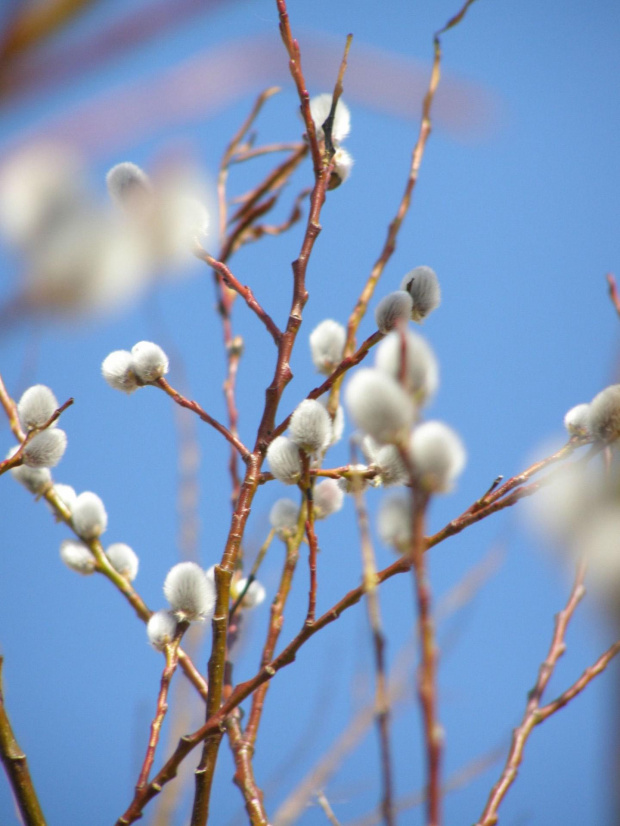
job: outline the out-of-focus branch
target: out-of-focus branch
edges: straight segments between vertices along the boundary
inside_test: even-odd
[[[0,655],[0,758],[4,766],[6,774],[25,826],[45,826],[46,822],[38,800],[29,769],[26,756],[20,747],[16,739],[5,707],[2,680],[2,671],[4,658]]]
[[[585,564],[579,562],[570,596],[565,606],[557,615],[551,644],[546,658],[540,666],[537,681],[528,696],[528,701],[521,723],[513,732],[512,743],[503,772],[491,792],[481,817],[475,826],[493,826],[498,820],[498,810],[510,787],[515,780],[522,760],[526,743],[532,731],[545,717],[540,717],[540,701],[559,659],[566,650],[565,636],[568,625],[578,605],[585,593],[583,582],[585,574]],[[549,711],[546,716],[554,712]]]
[[[609,295],[613,305],[615,308],[618,315],[620,316],[620,293],[619,295],[615,276],[611,273],[607,273],[606,279],[608,283],[609,291]]]
[[[358,524],[359,528],[363,570],[363,582],[370,626],[373,640],[375,663],[375,710],[380,746],[382,782],[383,791],[381,805],[381,809],[385,826],[393,826],[395,822],[394,816],[392,759],[390,737],[390,722],[391,714],[385,662],[385,636],[383,630],[377,584],[377,573],[376,562],[370,534],[368,514],[361,488],[362,483],[359,477],[352,482]]]

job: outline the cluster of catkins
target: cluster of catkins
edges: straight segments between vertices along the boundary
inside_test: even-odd
[[[51,485],[51,476],[49,468],[57,466],[64,453],[67,445],[67,435],[54,423],[32,436],[22,450],[22,464],[11,469],[14,478],[35,494],[40,494]],[[59,406],[55,396],[51,389],[43,385],[34,385],[26,390],[20,399],[17,408],[18,416],[22,429],[28,434],[41,428],[48,422]],[[7,458],[12,457],[20,447],[16,446],[10,450]]]
[[[156,343],[141,341],[134,345],[131,351],[121,350],[114,351],[105,358],[102,364],[102,374],[107,383],[113,388],[130,394],[139,387],[151,383],[164,376],[168,371],[169,363],[167,355]]]
[[[350,111],[344,102],[339,98],[335,111],[332,125],[331,136],[335,151],[333,158],[333,169],[328,188],[335,189],[349,177],[354,161],[349,152],[339,144],[347,137],[350,131]],[[312,98],[310,102],[311,115],[315,125],[317,139],[321,142],[325,139],[323,127],[330,113],[332,102],[332,93],[323,93]]]
[[[438,385],[438,365],[432,349],[422,337],[407,328],[408,320],[420,322],[440,304],[440,290],[436,274],[430,267],[420,266],[408,273],[402,281],[401,289],[386,296],[378,304],[375,315],[378,328],[386,336],[377,348],[375,367],[358,369],[348,383],[345,394],[347,407],[354,422],[363,435],[362,447],[369,464],[352,467],[359,484],[366,478],[374,475],[374,481],[386,486],[412,483],[428,494],[448,491],[465,464],[465,450],[459,437],[446,425],[437,421],[419,422],[420,409],[433,397]],[[299,450],[309,451],[308,429],[316,433],[316,442],[312,449],[321,455],[329,441],[329,419],[325,417],[323,405],[305,400],[294,412],[290,426],[290,438],[275,439],[268,454],[273,475],[289,484],[298,482],[301,472]],[[344,326],[328,318],[319,324],[309,336],[313,361],[318,371],[328,376],[342,361],[346,337]],[[400,552],[409,546],[411,525],[410,496],[395,495],[384,500],[379,515],[379,530],[382,540]],[[271,524],[277,532],[294,531],[299,510],[291,500],[279,500],[272,509]],[[343,478],[334,487],[349,493],[353,484],[350,478]],[[307,416],[313,410],[313,423],[311,429]]]

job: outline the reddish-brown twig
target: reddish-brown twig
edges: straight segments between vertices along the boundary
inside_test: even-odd
[[[606,279],[608,283],[609,291],[610,298],[615,309],[618,315],[620,316],[620,293],[619,295],[615,277],[611,272],[606,275]]]
[[[253,746],[249,745],[244,738],[239,721],[239,711],[235,710],[226,720],[226,727],[234,758],[236,769],[234,777],[234,781],[240,790],[244,798],[246,811],[252,826],[269,826],[269,821],[263,805],[263,794],[255,780],[252,762]]]
[[[168,709],[167,701],[170,684],[178,663],[178,651],[182,635],[188,627],[188,623],[179,623],[174,640],[164,648],[165,666],[162,674],[157,702],[156,713],[152,722],[149,740],[145,757],[136,786],[136,791],[141,792],[146,786],[153,763],[163,721]]]
[[[178,404],[183,407],[194,412],[204,421],[210,425],[222,435],[233,445],[240,455],[243,460],[247,461],[250,455],[248,448],[222,424],[211,416],[196,402],[188,399],[176,390],[163,377],[158,379],[154,382],[154,386],[158,386]]]
[[[497,822],[499,807],[510,787],[515,780],[522,760],[526,743],[535,726],[545,719],[540,717],[540,701],[559,659],[566,650],[565,636],[568,625],[578,605],[585,593],[583,582],[585,571],[585,563],[579,563],[577,569],[573,586],[568,600],[564,608],[557,614],[553,636],[547,656],[540,666],[537,681],[528,696],[528,701],[521,723],[513,732],[512,743],[503,772],[493,788],[477,826],[491,826]]]
[[[16,739],[5,707],[2,682],[3,657],[0,655],[0,759],[4,766],[7,777],[25,826],[45,826],[46,822],[37,797],[25,754],[20,747]]]
[[[195,251],[196,256],[202,260],[215,270],[229,288],[233,290],[243,298],[248,306],[258,317],[263,323],[278,346],[282,334],[277,326],[255,298],[251,289],[241,284],[223,262],[218,261],[200,247],[197,247]]]

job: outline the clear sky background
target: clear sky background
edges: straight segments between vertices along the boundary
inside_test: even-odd
[[[441,364],[441,388],[428,414],[452,425],[463,437],[470,460],[455,492],[432,503],[429,529],[434,532],[480,497],[498,474],[513,475],[563,442],[562,416],[617,379],[618,319],[606,294],[605,272],[618,271],[620,7],[612,0],[505,4],[479,0],[458,27],[443,37],[444,84],[412,207],[372,307],[415,265],[430,264],[440,276],[444,303],[423,328]],[[47,509],[6,476],[0,479],[0,637],[8,708],[51,826],[112,824],[128,804],[138,775],[156,698],[163,659],[147,645],[144,627],[104,577],[81,578],[61,565],[57,549],[69,530],[56,524]],[[101,495],[111,520],[104,541],[131,543],[142,561],[136,587],[152,609],[165,607],[161,587],[168,569],[179,560],[178,420],[168,397],[149,388],[125,398],[102,381],[99,364],[108,353],[147,338],[171,352],[171,378],[216,417],[224,418],[222,345],[210,272],[192,263],[185,278],[168,280],[116,315],[71,321],[23,319],[0,334],[0,372],[15,398],[32,383],[48,384],[60,400],[76,398],[63,420],[70,444],[54,479]],[[258,122],[259,142],[299,139],[301,127],[278,33],[274,1],[230,3],[170,26],[164,34],[107,64],[3,105],[0,117],[0,151],[5,155],[28,135],[70,131],[88,159],[93,186],[103,199],[105,170],[121,160],[133,160],[149,170],[171,153],[194,159],[213,180],[223,150],[261,88],[275,81],[284,87]],[[306,336],[326,316],[345,321],[381,247],[403,189],[432,55],[432,35],[458,8],[452,3],[290,1],[292,29],[310,52],[307,78],[311,93],[330,90],[346,33],[355,34],[349,68],[361,91],[347,95],[354,125],[347,145],[356,160],[351,180],[328,198],[307,277],[310,295],[281,411],[287,414],[316,384]],[[445,777],[508,742],[549,645],[554,615],[566,602],[570,573],[528,527],[518,506],[441,544],[430,556],[431,579],[437,602],[494,550],[500,565],[472,602],[440,624],[440,715],[446,730]],[[358,605],[307,644],[272,684],[257,746],[256,769],[270,815],[373,694],[372,654],[365,610]],[[612,668],[579,698],[533,733],[522,769],[501,810],[504,824],[601,824],[611,822],[610,789],[619,678]],[[206,568],[219,560],[228,528],[227,450],[216,433],[197,422],[200,560]],[[245,249],[230,264],[282,326],[290,305],[291,263],[298,253],[303,226]],[[241,39],[269,44],[257,50],[261,60],[228,101],[208,103],[207,90],[230,89],[231,73],[208,76],[209,63],[191,73],[168,101],[157,100],[148,130],[120,102],[139,83],[137,101],[147,104],[159,74],[226,49],[241,64]],[[320,528],[319,613],[360,582],[360,562],[353,506],[351,501]],[[247,345],[238,376],[241,438],[251,445],[276,352],[258,321],[239,302],[233,323]],[[378,749],[373,728],[325,789],[343,824],[367,813],[379,802]],[[549,700],[569,685],[614,639],[614,629],[591,592],[570,626],[566,654],[550,684]],[[393,722],[397,796],[406,796],[424,784],[420,724],[409,658],[409,680]],[[380,589],[391,665],[415,629],[410,578],[403,575]],[[445,799],[446,824],[475,822],[502,765],[497,762]],[[231,783],[233,763],[223,743],[213,793],[213,824],[243,823],[241,795]],[[234,666],[236,681],[254,675],[269,611],[267,602],[249,617]],[[65,50],[126,13],[126,3],[102,1],[49,47]],[[265,537],[270,505],[291,491],[274,482],[259,491],[248,527],[246,551],[250,560]],[[306,567],[301,561],[282,638],[284,644],[298,631],[306,606]],[[0,295],[4,304],[19,284],[20,262],[12,249],[1,247]],[[283,551],[274,545],[261,574],[269,596],[274,594]],[[259,179],[260,166],[234,170],[230,192],[241,193]],[[105,118],[88,138],[78,115],[86,105],[104,107]],[[0,824],[17,824],[7,783],[0,783]],[[177,696],[193,731],[202,715],[185,694]],[[346,438],[328,454],[328,466],[349,460]],[[298,821],[303,826],[327,822],[313,803]],[[311,168],[306,163],[288,195],[311,183]],[[14,443],[7,425],[0,421],[0,454]],[[186,793],[170,824],[187,824]],[[385,76],[387,60],[369,47],[403,59]],[[381,568],[394,558],[377,540],[376,551]],[[371,489],[367,500],[373,517],[383,493]],[[420,809],[401,815],[401,823],[423,823]],[[362,338],[374,331],[372,312],[359,330]],[[165,730],[155,767],[171,747]],[[210,648],[203,644],[196,661],[204,665]],[[385,110],[396,88],[397,111]]]

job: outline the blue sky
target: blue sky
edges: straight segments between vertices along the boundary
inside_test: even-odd
[[[469,462],[455,492],[432,503],[429,528],[434,532],[480,496],[498,474],[513,475],[563,440],[563,413],[617,379],[618,320],[606,295],[605,272],[618,271],[619,8],[614,2],[500,4],[480,0],[442,41],[445,90],[409,214],[373,305],[418,263],[432,265],[441,281],[444,302],[422,329],[441,361],[441,387],[428,415],[453,425],[466,443]],[[80,578],[60,564],[57,547],[69,533],[8,477],[1,478],[0,633],[7,703],[50,824],[112,824],[130,801],[152,714],[163,660],[147,646],[143,627],[104,578]],[[224,418],[221,334],[210,275],[195,263],[186,278],[161,284],[141,301],[109,317],[68,322],[24,320],[0,336],[0,371],[14,396],[36,381],[51,386],[58,397],[77,400],[62,419],[70,444],[54,479],[100,494],[111,518],[105,540],[129,542],[141,558],[136,586],[151,608],[163,607],[162,582],[179,555],[178,432],[170,400],[150,387],[128,398],[112,391],[99,376],[106,353],[147,338],[171,351],[171,384],[187,379],[190,394],[215,416]],[[447,732],[445,775],[508,741],[549,643],[554,615],[566,601],[571,577],[528,528],[516,507],[436,547],[429,562],[437,601],[495,548],[502,564],[470,604],[440,626],[440,715]],[[281,410],[287,414],[316,383],[306,336],[326,316],[345,321],[381,247],[403,187],[419,122],[403,113],[420,108],[420,85],[400,80],[402,114],[348,97],[354,126],[347,144],[356,161],[352,178],[327,199],[308,275],[310,297]],[[271,687],[255,758],[270,815],[372,694],[372,657],[365,611],[359,605],[310,642]],[[200,15],[110,64],[4,108],[0,129],[0,147],[12,146],[33,130],[45,133],[88,101],[119,92],[152,76],[241,39],[261,35],[273,39],[273,65],[257,67],[257,77],[284,86],[258,122],[259,141],[296,140],[301,132],[273,2],[254,0]],[[532,734],[522,770],[502,809],[505,824],[608,823],[617,673],[611,668],[586,693]],[[315,3],[290,2],[291,23],[303,50],[326,41],[337,66],[337,45],[352,31],[351,73],[373,70],[373,46],[430,69],[432,35],[457,9],[450,3]],[[163,113],[148,133],[124,123],[86,148],[93,184],[103,196],[105,170],[120,160],[134,160],[148,169],[171,151],[193,157],[213,180],[222,151],[262,87],[248,82],[242,95],[208,113],[170,122]],[[216,433],[195,423],[199,452],[199,552],[205,568],[219,559],[228,528],[227,451]],[[290,263],[299,252],[301,226],[287,235],[243,249],[230,265],[282,325],[290,303]],[[319,612],[360,582],[360,562],[352,501],[320,528]],[[260,324],[238,303],[234,326],[247,342],[238,380],[242,438],[251,444],[276,353]],[[325,789],[341,823],[361,816],[379,802],[378,755],[373,728]],[[568,649],[550,685],[549,698],[564,690],[614,639],[614,628],[590,593],[569,628]],[[393,723],[398,797],[423,784],[420,726],[412,680]],[[391,664],[415,627],[410,580],[400,576],[380,589]],[[474,823],[500,770],[497,763],[445,800],[446,823]],[[217,769],[212,823],[238,823],[243,801],[231,781],[233,765],[224,744]],[[267,603],[250,616],[234,669],[238,681],[255,673],[268,613]],[[291,492],[274,482],[259,491],[248,527],[246,552],[251,559],[265,536],[270,504]],[[124,10],[122,2],[102,2],[63,38],[68,46]],[[301,562],[284,629],[283,643],[296,634],[306,606],[306,568]],[[19,259],[3,246],[0,293],[4,301],[18,285]],[[283,555],[275,546],[264,564],[263,582],[272,596]],[[325,65],[316,57],[306,75],[312,93],[324,91]],[[264,167],[232,174],[231,192],[243,193]],[[461,93],[471,114],[463,127],[453,126],[450,108]],[[0,822],[16,822],[7,785],[0,781]],[[321,809],[311,804],[298,822],[304,826],[326,822]],[[328,456],[329,465],[348,461],[345,439]],[[393,557],[376,540],[377,561],[383,568]],[[308,164],[294,179],[298,189],[312,180]],[[194,729],[202,712],[182,698]],[[373,516],[383,493],[372,490],[367,498]],[[423,823],[420,809],[402,816],[402,823]],[[371,312],[359,331],[362,338],[374,330]],[[6,452],[13,440],[5,424],[0,429]],[[185,802],[171,824],[187,823]],[[196,660],[204,665],[209,649],[203,644]]]

